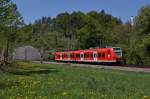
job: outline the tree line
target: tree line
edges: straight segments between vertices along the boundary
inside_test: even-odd
[[[87,13],[84,13],[79,11],[70,13],[66,12],[58,14],[55,18],[47,17],[43,17],[34,21],[33,23],[29,24],[24,23],[20,13],[18,12],[17,7],[11,0],[0,0],[0,29],[1,27],[0,34],[0,47],[1,59],[7,59],[9,51],[11,53],[13,48],[18,46],[31,45],[37,48],[44,50],[52,50],[56,51],[71,50],[84,49],[88,49],[92,47],[117,46],[124,48],[126,50],[127,60],[128,64],[150,64],[150,5],[143,6],[138,12],[138,15],[134,17],[133,24],[130,22],[123,23],[122,20],[107,13],[103,9],[99,12],[95,11],[91,11]]]

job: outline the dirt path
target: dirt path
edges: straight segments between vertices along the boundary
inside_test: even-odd
[[[81,67],[89,67],[93,68],[106,69],[120,70],[127,71],[141,72],[149,72],[150,74],[150,68],[144,68],[130,67],[125,67],[117,66],[113,66],[99,65],[95,65],[87,64],[83,64],[69,63],[62,63],[58,62],[60,63],[56,62],[42,62],[45,64],[63,64],[72,66]],[[32,62],[40,63],[40,61],[34,61]]]

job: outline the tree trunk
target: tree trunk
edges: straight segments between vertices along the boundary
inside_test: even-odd
[[[4,45],[0,54],[2,55],[0,55],[1,59],[0,60],[1,62],[4,61],[4,55],[5,51],[5,47]]]
[[[6,47],[5,53],[4,56],[4,61],[7,62],[10,60],[8,58],[9,54],[8,56],[9,52],[9,38],[7,38]]]

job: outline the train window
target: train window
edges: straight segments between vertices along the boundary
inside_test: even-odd
[[[78,54],[78,58],[80,58],[80,54]]]
[[[64,53],[64,58],[66,58],[66,55]]]
[[[65,54],[63,54],[63,58],[65,58]]]
[[[85,52],[84,57],[85,58],[87,58],[87,54]]]
[[[83,56],[85,55],[81,54],[81,58],[85,57]]]
[[[98,58],[102,57],[101,56],[101,53],[98,53]]]
[[[76,58],[79,58],[81,56],[78,54],[76,54]]]
[[[88,53],[86,53],[86,58],[88,58]]]
[[[78,54],[76,54],[76,58],[78,58]]]
[[[121,52],[115,52],[117,56],[121,56]]]
[[[87,58],[89,58],[89,53],[87,53]]]
[[[62,58],[64,58],[64,55],[62,55]]]
[[[74,57],[72,53],[71,56],[72,59]]]
[[[116,50],[120,50],[122,49],[118,47],[116,47],[112,49]]]
[[[90,57],[89,56],[88,52],[86,55],[86,58]]]
[[[108,54],[110,54],[110,50],[108,50]]]
[[[93,57],[96,58],[97,56],[96,52],[95,54],[94,52]]]
[[[102,57],[105,58],[105,53],[102,53]]]
[[[84,54],[84,58],[87,58],[87,54]]]
[[[93,54],[91,52],[90,57],[93,57]]]

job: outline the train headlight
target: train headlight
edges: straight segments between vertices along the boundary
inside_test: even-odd
[[[110,58],[110,54],[108,54],[108,58]]]

